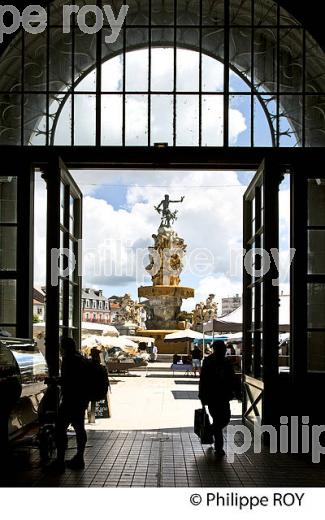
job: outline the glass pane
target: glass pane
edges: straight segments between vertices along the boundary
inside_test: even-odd
[[[258,26],[259,25],[263,26],[272,25],[276,25],[277,21],[277,6],[274,0],[254,0],[254,25]]]
[[[168,91],[172,92],[174,88],[174,50],[171,48],[153,48],[151,52],[152,53],[151,70],[151,91]]]
[[[65,186],[63,182],[61,182],[60,185],[60,222],[63,226],[64,224],[64,216],[65,198]]]
[[[47,100],[46,95],[40,94],[26,94],[24,97],[24,145],[46,145],[46,134],[45,132],[46,126]]]
[[[204,54],[202,56],[202,91],[207,92],[222,92],[224,83],[224,65],[220,62]]]
[[[324,91],[322,87],[325,75],[325,57],[324,53],[318,44],[313,38],[313,37],[306,33],[306,62],[305,66],[306,74],[306,91],[312,93],[316,93]]]
[[[126,145],[133,146],[146,146],[148,143],[148,95],[126,95],[126,128],[125,133],[126,141]]]
[[[280,146],[291,147],[301,146],[302,142],[302,117],[303,100],[302,96],[288,96],[280,96],[280,103],[279,124],[280,128],[279,143]]]
[[[16,270],[16,260],[17,238],[17,227],[12,227],[0,226],[0,271]]]
[[[113,92],[121,92],[123,89],[123,55],[120,55],[106,61],[102,66],[102,91]]]
[[[101,141],[102,145],[118,146],[122,144],[123,111],[123,95],[103,95],[102,99],[101,116],[102,114],[101,127]]]
[[[16,280],[0,280],[0,324],[16,324]]]
[[[301,24],[287,11],[284,8],[280,7],[280,25],[296,26]]]
[[[212,30],[205,28],[202,31],[202,51],[208,55],[214,56],[217,60],[219,59],[221,63],[224,58],[224,33],[223,29],[218,29],[216,28]]]
[[[64,240],[65,234],[61,229],[60,232],[60,249],[62,250],[64,247]],[[60,270],[63,270],[64,266],[64,260],[65,256],[62,254],[60,254],[59,263]]]
[[[229,144],[232,146],[251,146],[251,141],[250,123],[251,119],[251,96],[241,96],[231,95],[229,102]]]
[[[319,178],[321,179],[308,179],[308,226],[325,226],[325,179]]]
[[[202,25],[211,25],[214,27],[217,25],[222,25],[224,22],[224,1],[215,1],[213,2],[203,2]]]
[[[177,146],[197,146],[199,142],[199,96],[194,96],[178,95],[176,105],[176,130]]]
[[[73,326],[74,324],[73,320],[74,306],[74,288],[70,283],[69,285],[69,327]]]
[[[308,332],[308,371],[318,371],[325,372],[325,332]]]
[[[230,90],[235,92],[250,91],[251,89],[249,82],[251,78],[251,29],[246,28],[231,29],[230,34],[229,55],[230,63],[238,74],[230,73]]]
[[[289,28],[280,30],[279,74],[280,90],[282,92],[301,92],[303,85],[303,45],[302,30]]]
[[[148,49],[142,49],[126,53],[125,59],[126,65],[126,90],[130,92],[142,91],[144,92],[148,91],[148,73],[149,53]]]
[[[59,324],[62,325],[63,323],[63,286],[63,281],[61,278],[59,281]]]
[[[251,311],[251,320],[252,328],[256,327],[255,326],[255,308],[252,308]]]
[[[25,61],[24,72],[24,87],[25,91],[45,91],[47,82],[47,69],[46,64],[47,60],[46,53],[47,55],[46,46],[46,32],[42,33],[39,37],[42,41],[37,45],[37,49],[35,49],[35,35],[28,33],[30,32],[25,31],[24,36],[24,57]]]
[[[104,27],[102,31],[102,67],[105,67],[107,60],[111,60],[112,62],[116,60],[121,62],[121,68],[117,65],[112,63],[112,73],[114,70],[118,71],[115,80],[113,76],[112,80],[113,84],[120,81],[123,81],[123,58],[124,40],[125,34],[124,30],[121,30],[118,35],[115,42],[111,43],[110,41],[112,33],[111,27]],[[122,91],[119,87],[117,91]],[[116,87],[112,90],[115,91]],[[105,40],[108,39],[108,41]]]
[[[191,51],[183,49],[177,49],[177,92],[195,92],[199,90],[199,53],[194,53]]]
[[[126,21],[127,25],[148,25],[149,21],[149,2],[145,2],[141,4],[141,10],[139,7],[139,0],[127,0],[126,4],[130,7],[128,12]],[[112,2],[113,5],[119,2]],[[117,12],[116,15],[117,17]]]
[[[79,78],[83,77],[86,85],[91,91],[95,91],[96,87],[96,81],[93,80],[96,78],[96,72],[93,71],[93,67],[96,62],[96,54],[97,34],[88,34],[76,27],[74,41],[75,41],[74,64],[75,65],[74,76],[75,81],[77,82]],[[91,75],[90,79],[85,79],[89,72]]]
[[[95,68],[94,70],[89,73],[79,82],[75,88],[75,92],[95,92],[96,90],[96,84],[97,72]]]
[[[308,274],[325,274],[325,230],[308,230]]]
[[[308,318],[308,328],[325,328],[325,284],[320,284],[317,283],[313,284],[308,284],[307,304]]]
[[[169,95],[153,95],[151,98],[151,145],[158,143],[168,143],[169,147],[173,145],[173,96]]]
[[[257,90],[262,93],[275,92],[277,84],[277,33],[276,29],[267,28],[269,29],[256,29],[254,32],[254,84]]]
[[[22,121],[21,114],[21,96],[17,94],[1,94],[0,119],[0,125],[2,129],[0,136],[0,145],[21,145],[21,125]]]
[[[174,22],[174,0],[156,0],[152,5],[152,19],[151,21],[152,25],[172,25]]]
[[[269,147],[273,146],[273,127],[269,112],[268,111],[268,107],[263,98],[257,97],[254,96],[254,146],[259,147]]]
[[[200,20],[200,3],[196,0],[188,0],[184,1],[177,0],[177,25],[198,25]]]
[[[251,8],[252,4],[251,0],[230,0],[230,23],[236,25],[251,25],[252,21],[252,15]]]
[[[17,223],[17,178],[9,176],[0,176],[0,223],[8,223],[12,224]]]
[[[209,95],[202,97],[202,146],[223,146],[223,140],[224,136],[223,131],[223,126],[224,100],[223,96]]]
[[[69,227],[69,231],[71,235],[74,235],[74,214],[75,204],[75,200],[74,198],[70,196],[70,210]]]
[[[251,290],[251,304],[252,308],[255,308],[255,295],[256,289],[254,286]]]
[[[58,92],[66,90],[71,86],[72,82],[72,32],[69,34],[64,34],[62,28],[50,28],[50,49],[49,72],[49,80],[50,90]],[[59,61],[60,70],[65,72],[62,76],[58,74],[58,61],[57,56],[60,55]]]
[[[71,145],[72,112],[72,100],[70,95],[64,102],[64,97],[56,95],[56,100],[50,106],[50,125],[52,129],[52,144],[59,146],[62,145]]]
[[[325,96],[321,95],[311,95],[305,97],[305,146],[321,147],[325,146]]]
[[[96,137],[96,95],[74,95],[75,104],[74,131],[75,145],[95,145]],[[84,117],[86,113],[88,117]]]

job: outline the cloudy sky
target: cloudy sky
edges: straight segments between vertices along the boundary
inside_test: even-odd
[[[174,228],[188,245],[184,271],[181,277],[182,285],[195,288],[195,299],[184,302],[183,309],[192,310],[196,302],[204,300],[211,293],[215,293],[218,299],[241,292],[242,204],[243,194],[254,172],[214,171],[154,171],[90,171],[72,172],[84,195],[84,286],[103,288],[106,296],[128,292],[137,297],[137,286],[151,283],[144,269],[148,262],[147,247],[152,245],[152,234],[156,232],[161,219],[154,209],[167,192],[173,200],[185,196],[183,204],[172,206],[180,212]],[[35,285],[43,285],[45,278],[45,192],[43,182],[38,178],[36,189]],[[146,144],[147,101],[145,97],[130,95],[127,103],[126,126],[127,144]],[[198,105],[195,98],[183,96],[178,107],[178,144],[191,145],[196,144],[197,134]],[[154,98],[152,119],[153,141],[171,142],[172,134],[172,112],[171,97],[167,94]],[[222,141],[222,97],[206,97],[203,111],[204,143],[210,145],[220,145]],[[250,112],[247,102],[238,96],[232,100],[230,116],[230,129],[231,143],[238,146],[248,144]],[[108,96],[103,106],[105,118],[103,126],[104,144],[119,144],[121,129],[121,105],[118,97]],[[147,85],[147,51],[130,52],[127,58],[127,83],[129,90],[140,91]],[[179,51],[178,91],[197,91],[197,55],[189,51]],[[80,97],[77,113],[80,117],[77,134],[77,144],[92,144],[93,134],[92,121],[94,114],[93,97],[86,95]],[[152,84],[156,90],[169,91],[173,65],[169,49],[156,49],[157,55],[152,64],[159,63],[152,72]],[[223,71],[220,64],[210,58],[204,58],[203,84],[206,91],[222,92]],[[119,92],[121,88],[121,58],[116,58],[103,65],[103,89]],[[281,244],[283,259],[288,248],[288,218],[289,190],[286,182],[280,194],[281,212]],[[69,133],[69,102],[60,117],[56,135],[56,144],[66,143]],[[270,133],[261,107],[256,114],[260,143],[270,145]],[[244,92],[248,87],[233,73],[230,85],[233,91]],[[92,74],[79,85],[79,92],[93,90],[94,80]],[[287,291],[287,279],[282,277],[283,288]]]

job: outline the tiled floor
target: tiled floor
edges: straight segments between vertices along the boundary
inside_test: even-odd
[[[191,428],[155,431],[89,431],[85,470],[79,472],[68,470],[62,475],[54,475],[40,466],[36,450],[32,452],[29,467],[6,478],[2,486],[62,487],[243,487],[261,487],[276,486],[280,487],[303,486],[325,486],[325,466],[311,463],[306,459],[292,455],[270,455],[265,448],[261,454],[254,454],[251,450],[244,455],[236,455],[233,463],[226,457],[220,461],[216,459],[210,446],[202,446]],[[74,447],[74,437],[70,437],[70,448]],[[67,452],[74,453],[74,449]]]
[[[133,374],[129,377],[115,376],[112,380],[112,418],[97,420],[95,425],[88,426],[88,438],[85,470],[77,472],[67,470],[62,476],[54,475],[40,465],[37,448],[29,449],[30,456],[24,467],[19,470],[12,464],[5,474],[0,486],[68,487],[194,487],[325,486],[325,464],[312,464],[308,459],[293,455],[269,454],[266,448],[256,455],[251,448],[246,454],[217,460],[210,446],[202,446],[193,431],[193,412],[200,405],[197,398],[198,378],[183,376],[172,377],[167,367],[160,365],[156,370]],[[240,422],[241,404],[232,400],[233,424]],[[68,459],[75,453],[75,436],[69,436]],[[157,369],[166,369],[160,373]],[[235,438],[240,446],[241,441]]]

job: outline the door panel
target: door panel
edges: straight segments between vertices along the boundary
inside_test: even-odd
[[[244,195],[244,244],[245,256],[243,274],[243,339],[244,343],[243,366],[244,390],[243,415],[247,422],[253,424],[259,416],[264,423],[272,407],[270,402],[271,394],[268,390],[272,380],[276,378],[278,371],[278,304],[279,300],[278,287],[271,282],[277,279],[277,269],[271,255],[271,249],[279,249],[278,212],[278,202],[279,176],[273,167],[271,170],[264,160]]]
[[[46,176],[47,184],[48,209],[47,226],[47,285],[46,292],[47,298],[46,355],[51,375],[57,375],[59,371],[59,344],[61,336],[72,337],[80,348],[81,336],[81,293],[82,287],[81,264],[82,214],[82,194],[60,157],[55,164],[49,165],[48,172]]]

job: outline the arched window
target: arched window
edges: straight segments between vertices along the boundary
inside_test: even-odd
[[[38,35],[17,33],[0,59],[0,144],[30,145],[151,146],[160,141],[172,146],[322,146],[325,142],[325,65],[323,51],[298,21],[272,0],[128,0],[129,10],[126,20],[115,44],[107,44],[104,39],[112,32],[108,26],[96,34],[84,34],[76,23],[69,34],[64,34],[62,24],[62,0],[50,2],[47,30]],[[123,2],[117,0],[112,3],[117,14]],[[86,0],[77,5],[87,4]]]

